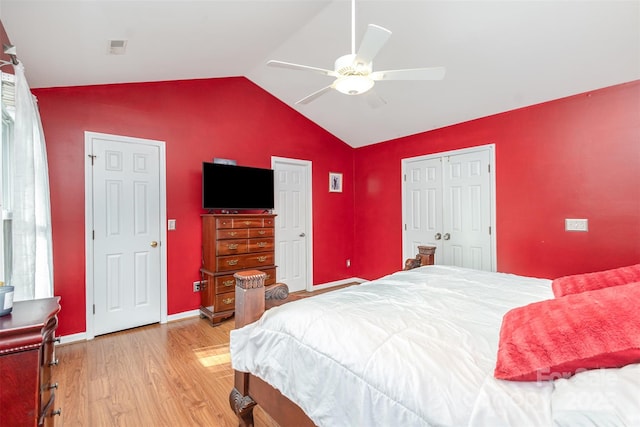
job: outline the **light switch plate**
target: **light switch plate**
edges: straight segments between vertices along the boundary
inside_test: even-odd
[[[175,230],[176,228],[176,220],[174,219],[169,219],[168,222],[168,230]]]
[[[587,232],[588,230],[588,220],[586,219],[565,219],[565,231],[576,231]]]

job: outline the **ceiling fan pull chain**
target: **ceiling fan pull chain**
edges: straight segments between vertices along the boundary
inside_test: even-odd
[[[352,0],[352,24],[351,26],[352,30],[351,49],[351,53],[353,54],[357,53],[355,51],[355,0]]]

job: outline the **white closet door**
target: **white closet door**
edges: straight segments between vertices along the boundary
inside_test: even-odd
[[[442,240],[438,236],[442,229],[442,158],[438,157],[413,161],[406,163],[404,176],[405,192],[404,202],[405,206],[405,228],[404,251],[403,259],[414,257],[418,252],[418,246],[423,245],[436,246],[436,263],[442,252]]]
[[[490,271],[491,267],[490,212],[490,184],[489,165],[490,159],[489,150],[444,157],[443,162],[443,254],[444,264]]]
[[[435,264],[452,265],[488,271],[495,269],[495,240],[491,233],[496,231],[491,229],[495,222],[493,214],[494,198],[491,171],[493,159],[492,148],[482,147],[473,149],[461,150],[403,160],[403,259],[414,257],[419,245],[430,245],[436,247]]]

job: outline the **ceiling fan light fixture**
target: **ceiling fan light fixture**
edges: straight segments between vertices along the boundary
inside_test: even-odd
[[[368,76],[354,75],[349,76],[345,76],[338,78],[334,84],[335,89],[344,94],[349,95],[357,95],[365,93],[373,87],[375,82]]]

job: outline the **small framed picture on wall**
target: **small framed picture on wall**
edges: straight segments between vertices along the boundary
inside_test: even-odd
[[[329,192],[342,192],[342,184],[343,174],[341,173],[330,172],[329,175]]]

